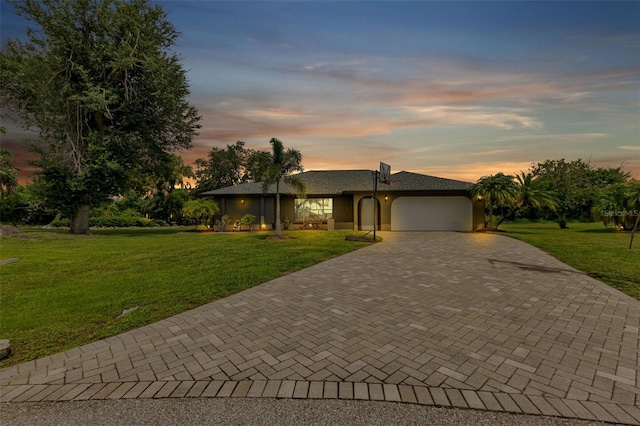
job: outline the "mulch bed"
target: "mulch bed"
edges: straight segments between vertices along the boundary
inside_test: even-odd
[[[0,236],[7,236],[19,234],[23,233],[22,231],[10,225],[1,225],[0,228]]]

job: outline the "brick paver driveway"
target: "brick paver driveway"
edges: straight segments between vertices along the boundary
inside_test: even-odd
[[[640,303],[561,263],[533,247],[507,237],[487,234],[437,233],[385,233],[383,242],[270,282],[157,323],[69,351],[0,371],[2,402],[131,398],[196,397],[256,397],[368,399],[558,416],[640,424],[639,349]]]

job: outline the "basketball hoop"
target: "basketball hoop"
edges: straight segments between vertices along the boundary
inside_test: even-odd
[[[383,162],[380,162],[380,170],[378,175],[380,183],[387,184],[388,186],[391,182],[391,166]]]

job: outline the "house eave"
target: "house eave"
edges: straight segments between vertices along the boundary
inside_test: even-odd
[[[307,197],[313,196],[320,197],[333,197],[373,191],[373,172],[369,170],[338,170],[334,171],[316,171],[304,172],[298,176],[307,184]],[[388,193],[409,195],[419,193],[441,194],[455,192],[468,192],[472,184],[467,182],[453,180],[409,172],[401,171],[391,176],[393,181],[390,185],[378,184],[378,191],[383,191]],[[254,182],[205,192],[199,195],[210,197],[247,196],[275,196],[275,185],[271,185],[266,192],[262,190],[262,184]],[[281,196],[297,196],[297,192],[285,183],[281,183],[280,192]]]

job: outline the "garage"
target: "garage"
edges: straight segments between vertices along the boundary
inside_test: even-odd
[[[462,196],[403,196],[394,200],[391,206],[391,231],[472,231],[473,217],[473,204],[469,198]]]

